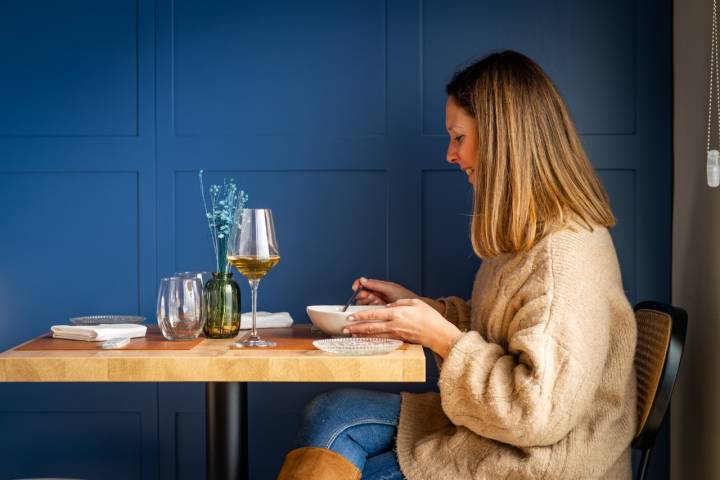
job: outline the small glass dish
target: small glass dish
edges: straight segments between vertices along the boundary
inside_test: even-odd
[[[90,316],[70,317],[69,320],[71,324],[81,326],[91,326],[103,324],[140,324],[145,321],[146,317],[141,316],[119,315],[96,315],[94,316]]]
[[[394,351],[404,343],[400,340],[372,337],[339,337],[337,338],[323,339],[313,341],[313,345],[320,350],[330,353],[341,355],[375,355],[388,353]]]

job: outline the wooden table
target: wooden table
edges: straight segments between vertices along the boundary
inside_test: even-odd
[[[0,381],[7,382],[206,382],[207,450],[207,480],[234,480],[247,478],[247,382],[425,382],[425,358],[422,348],[417,345],[409,345],[388,354],[373,356],[338,356],[322,352],[312,347],[311,342],[317,335],[310,332],[309,326],[301,325],[286,329],[263,329],[262,336],[277,339],[284,345],[283,349],[231,349],[227,346],[238,339],[216,340],[206,339],[190,350],[149,351],[145,350],[86,350],[18,351],[16,347],[0,354]]]

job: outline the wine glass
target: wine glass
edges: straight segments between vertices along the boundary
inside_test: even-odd
[[[205,318],[201,280],[196,277],[169,277],[161,279],[157,305],[157,320],[163,334],[168,340],[190,340],[198,337],[203,328]]]
[[[227,258],[229,263],[233,265],[241,274],[247,278],[251,288],[252,308],[252,328],[250,333],[247,337],[232,345],[236,347],[275,347],[275,342],[261,339],[256,330],[257,291],[260,280],[280,261],[279,251],[274,228],[272,213],[270,209],[243,209],[235,223],[228,242]]]

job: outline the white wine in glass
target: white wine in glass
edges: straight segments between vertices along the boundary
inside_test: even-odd
[[[261,280],[273,267],[279,263],[280,259],[279,255],[263,258],[250,256],[232,255],[228,255],[228,262],[232,265],[244,276],[249,280]]]
[[[275,342],[261,339],[257,332],[256,324],[257,302],[257,293],[259,282],[280,260],[279,250],[275,234],[272,212],[268,209],[243,209],[229,237],[227,259],[242,275],[246,277],[251,287],[252,305],[252,328],[249,335],[233,345],[239,347],[269,347],[276,346]]]

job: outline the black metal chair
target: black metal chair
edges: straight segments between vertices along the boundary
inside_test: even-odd
[[[637,343],[635,361],[637,380],[638,430],[631,446],[642,451],[642,455],[636,478],[640,480],[644,480],[657,434],[666,415],[677,376],[686,337],[687,325],[687,314],[683,309],[657,302],[648,301],[640,303],[634,307],[637,325]]]

